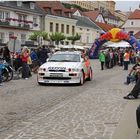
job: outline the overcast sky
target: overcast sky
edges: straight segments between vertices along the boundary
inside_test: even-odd
[[[140,1],[136,0],[138,1],[133,0],[129,1],[122,0],[120,1],[116,0],[115,3],[116,1],[116,8],[114,9],[124,11],[129,11],[131,7],[131,9],[133,12],[134,10],[139,8]]]

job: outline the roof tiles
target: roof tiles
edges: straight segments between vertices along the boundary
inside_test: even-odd
[[[91,20],[95,21],[98,16],[100,13],[99,11],[90,11],[86,12],[83,12],[84,17],[85,16],[88,16]]]
[[[104,23],[96,22],[95,22],[97,25],[105,31],[108,31],[112,29],[113,28],[115,27],[112,26]]]
[[[132,12],[128,18],[129,19],[140,19],[140,10],[136,9],[133,13]]]

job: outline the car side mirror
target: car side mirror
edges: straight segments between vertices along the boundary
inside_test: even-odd
[[[49,58],[48,59],[47,57],[46,62],[48,62]]]

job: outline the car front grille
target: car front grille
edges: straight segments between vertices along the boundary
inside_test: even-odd
[[[65,70],[48,70],[51,72],[65,72]]]
[[[45,79],[46,81],[46,79],[59,80],[70,80],[72,78],[70,77],[43,77],[43,79]]]

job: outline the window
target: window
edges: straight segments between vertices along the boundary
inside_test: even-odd
[[[0,33],[0,43],[4,43],[4,33]]]
[[[2,11],[0,11],[0,19],[4,19],[4,12]]]
[[[75,31],[75,27],[73,25],[72,27],[72,35],[74,35]]]
[[[82,30],[82,28],[79,29]]]
[[[69,34],[69,25],[67,25],[66,28],[66,33]]]
[[[34,3],[31,2],[30,5],[30,9],[34,9],[35,7]]]
[[[17,1],[17,6],[21,7],[22,5],[22,1]]]
[[[61,32],[64,33],[64,24],[61,24]]]
[[[25,15],[23,15],[22,19],[23,17],[23,21],[26,21],[27,20],[27,16]]]
[[[5,12],[5,18],[9,18],[10,17],[10,13],[9,12]]]
[[[33,17],[33,23],[36,24],[37,24],[37,17]]]
[[[89,31],[89,29],[86,30]]]
[[[134,25],[134,22],[132,20],[131,25]]]
[[[25,44],[26,38],[26,34],[21,34],[21,44]]]
[[[56,32],[59,32],[59,25],[60,24],[56,23]]]
[[[50,22],[50,32],[53,32],[53,24],[54,23]]]

